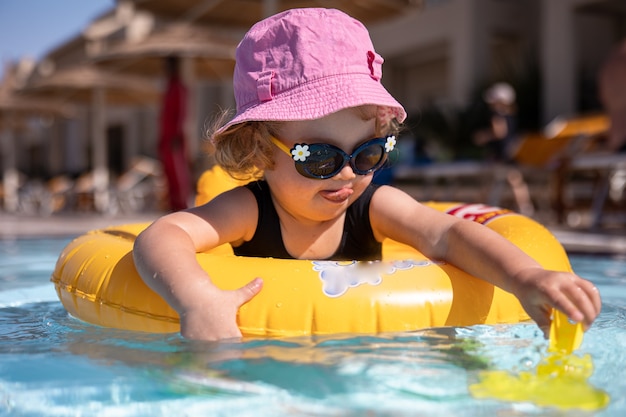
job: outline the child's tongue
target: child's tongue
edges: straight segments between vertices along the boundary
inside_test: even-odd
[[[353,189],[344,187],[337,190],[326,190],[321,192],[324,197],[328,200],[338,202],[344,201],[350,197],[354,190]]]

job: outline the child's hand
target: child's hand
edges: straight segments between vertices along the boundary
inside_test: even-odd
[[[189,308],[180,314],[181,333],[185,338],[199,340],[207,340],[211,341],[223,339],[241,337],[241,333],[235,321],[239,307],[249,301],[262,290],[262,281],[259,277],[244,286],[236,290],[226,291],[215,288],[203,297],[199,295],[199,299],[205,298],[201,303],[196,302],[194,307]]]
[[[583,323],[585,330],[591,325],[601,310],[601,302],[598,290],[592,283],[579,277],[573,273],[550,271],[539,268],[529,268],[520,272],[516,278],[516,287],[514,292],[526,311],[547,336],[551,321],[550,315],[552,307],[556,308],[566,314],[571,321]]]

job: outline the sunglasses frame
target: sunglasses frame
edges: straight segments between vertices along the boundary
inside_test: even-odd
[[[387,160],[387,154],[394,149],[396,142],[395,135],[388,135],[384,137],[374,138],[367,141],[356,147],[350,155],[341,149],[331,144],[317,143],[312,144],[302,143],[296,143],[293,148],[289,149],[284,143],[274,136],[270,136],[273,143],[286,154],[290,156],[294,161],[296,169],[302,176],[312,179],[327,179],[335,176],[349,163],[353,171],[359,175],[366,175],[376,171],[382,167]],[[330,150],[341,156],[344,161],[330,173],[323,175],[317,175],[310,172],[306,169],[306,162],[312,151],[320,151],[321,149]],[[355,158],[365,149],[374,145],[379,145],[383,151],[379,161],[372,167],[366,170],[361,170],[356,167]]]

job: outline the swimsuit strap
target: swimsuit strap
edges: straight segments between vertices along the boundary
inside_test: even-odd
[[[375,239],[369,217],[369,207],[372,196],[379,186],[371,183],[363,193],[348,209],[346,214],[342,239],[337,251],[329,258],[335,260],[369,260],[380,259],[382,255],[382,244]],[[255,233],[251,240],[244,243],[237,247],[233,247],[234,253],[239,256],[270,257],[284,259],[294,259],[286,250],[283,242],[279,218],[272,200],[268,184],[264,181],[255,181],[244,186],[254,194],[258,208],[258,221]]]

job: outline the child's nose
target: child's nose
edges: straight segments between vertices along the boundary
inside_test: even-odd
[[[348,162],[333,178],[340,180],[351,180],[355,178],[356,176],[350,164]]]

